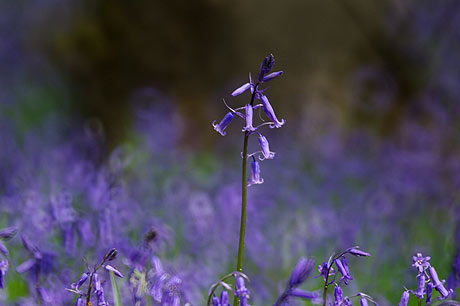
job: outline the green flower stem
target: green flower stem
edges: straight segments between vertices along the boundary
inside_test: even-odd
[[[120,297],[120,296],[114,273],[113,271],[110,271],[110,275],[112,287],[114,302],[115,306],[121,306]]]

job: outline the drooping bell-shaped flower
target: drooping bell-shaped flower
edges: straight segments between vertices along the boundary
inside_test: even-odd
[[[0,289],[4,288],[4,279],[6,274],[8,270],[8,261],[6,260],[1,260],[0,263]]]
[[[314,261],[310,259],[302,258],[298,261],[298,262],[295,267],[291,273],[289,280],[289,287],[291,288],[296,287],[303,283],[306,280],[310,273],[313,267],[314,263]]]
[[[357,256],[371,256],[371,254],[363,251],[361,250],[357,247],[354,247],[347,249],[346,252],[352,255]]]
[[[244,278],[240,276],[237,276],[236,281],[236,289],[234,293],[239,299],[240,300],[240,304],[241,306],[245,306],[247,305],[247,301],[249,298],[249,291],[245,286]]]
[[[344,305],[347,306],[353,306],[353,305],[349,297],[345,297],[344,300]]]
[[[0,242],[0,253],[7,257],[9,254],[8,250],[5,244],[1,241]]]
[[[273,72],[263,77],[262,83],[263,82],[267,82],[277,77],[281,76],[284,72],[282,71],[276,71],[278,72]]]
[[[434,267],[430,266],[428,269],[428,273],[429,275],[434,288],[439,292],[441,296],[437,299],[442,300],[448,297],[453,291],[452,289],[448,290],[444,287],[443,282],[440,281],[436,271]]]
[[[94,287],[96,291],[101,290],[102,286],[99,276],[97,273],[94,273],[93,276],[94,283]]]
[[[268,118],[274,123],[269,126],[272,128],[274,127],[279,128],[283,125],[284,125],[285,121],[284,119],[278,120],[272,107],[268,99],[265,95],[261,94],[260,95],[260,101],[261,99],[263,109]]]
[[[219,124],[216,124],[216,121],[213,121],[212,126],[213,124],[214,129],[218,132],[223,136],[227,135],[226,134],[226,132],[224,131],[234,118],[234,113],[232,112],[230,112],[226,114]]]
[[[223,306],[229,306],[229,296],[227,291],[225,290],[223,290],[220,296],[220,305]]]
[[[401,296],[400,301],[399,300],[398,306],[407,306],[409,300],[409,296],[410,296],[408,291],[404,291]]]
[[[269,148],[269,144],[267,139],[266,138],[266,137],[259,133],[258,132],[259,138],[259,144],[261,148],[263,156],[264,157],[259,159],[261,160],[268,159],[273,159],[275,155],[275,152],[271,152]]]
[[[100,306],[108,306],[108,305],[105,299],[104,292],[103,288],[101,286],[101,290],[96,291],[97,301],[97,305]]]
[[[424,257],[423,256],[421,253],[417,253],[417,254],[413,256],[413,262],[412,266],[418,269],[419,273],[423,272],[425,270],[429,267],[430,267],[429,261],[431,258],[430,256]]]
[[[83,299],[82,297],[78,297],[75,302],[75,306],[85,306],[84,303]]]
[[[345,258],[346,257],[342,257],[342,261],[339,259],[335,259],[334,262],[335,263],[338,270],[342,275],[342,276],[339,281],[339,283],[343,281],[347,285],[349,280],[352,280],[352,276],[349,273],[348,268],[348,264],[347,266],[346,261],[345,259],[345,264],[344,266],[343,258]]]
[[[17,228],[13,226],[11,227],[4,228],[0,230],[0,239],[4,240],[8,240],[15,236],[15,235],[17,232]]]
[[[425,291],[425,286],[426,280],[425,273],[422,272],[417,275],[418,285],[417,289],[415,291],[411,290],[411,293],[415,295],[418,299],[422,299],[424,297]]]
[[[250,89],[251,87],[251,83],[246,83],[244,84],[238,88],[234,90],[231,94],[232,96],[236,96],[241,94]]]
[[[320,295],[318,291],[308,291],[296,288],[288,291],[290,296],[298,297],[311,300],[318,299],[319,295]]]
[[[212,306],[221,306],[221,304],[219,298],[215,296],[213,296],[211,300]]]
[[[432,281],[429,281],[426,286],[426,304],[430,304],[431,302],[432,292],[433,286],[431,282]]]
[[[85,283],[89,276],[87,273],[83,273],[80,277],[76,283],[71,284],[71,288],[77,290],[75,291],[79,291],[80,287]]]
[[[333,306],[339,306],[343,304],[343,291],[341,287],[340,286],[336,286],[334,289],[334,298],[335,298]]]
[[[253,158],[253,160],[251,163],[251,168],[250,177],[248,180],[248,187],[255,184],[262,184],[264,181],[262,177],[261,179],[260,172],[260,166],[258,162],[258,161]]]
[[[256,130],[255,129],[253,126],[253,108],[250,104],[246,104],[245,109],[245,117],[246,125],[247,126],[243,127],[242,131],[252,132]]]
[[[367,298],[362,295],[358,293],[358,296],[359,294],[361,298],[360,299],[360,306],[368,306],[368,302]]]

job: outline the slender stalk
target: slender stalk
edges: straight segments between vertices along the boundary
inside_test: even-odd
[[[244,138],[243,149],[242,175],[242,200],[241,213],[240,232],[238,252],[237,261],[237,271],[242,273],[243,269],[243,264],[244,244],[245,240],[246,220],[247,193],[247,165],[248,145],[249,133],[245,132]],[[255,96],[259,82],[254,87],[250,103],[251,107],[254,104]],[[233,306],[239,306],[239,299],[234,295],[234,301]]]
[[[93,271],[90,275],[90,277],[88,289],[87,295],[86,304],[88,306],[92,305],[90,301],[91,293],[92,289],[92,285],[93,277],[94,272]]]
[[[120,296],[114,273],[113,271],[110,271],[110,275],[112,287],[114,302],[115,306],[121,306],[120,297]]]

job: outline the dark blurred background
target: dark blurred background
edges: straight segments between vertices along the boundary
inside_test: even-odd
[[[42,113],[57,107],[82,120],[100,120],[111,146],[118,144],[129,129],[133,95],[142,88],[155,88],[168,97],[187,121],[187,128],[183,140],[185,144],[209,145],[210,123],[224,113],[220,98],[227,98],[232,105],[243,104],[229,99],[232,90],[247,80],[248,72],[256,73],[262,58],[271,52],[277,60],[275,68],[286,72],[270,90],[270,95],[280,112],[293,123],[301,120],[308,103],[338,112],[344,128],[356,127],[370,129],[385,136],[397,131],[401,115],[410,107],[416,111],[415,115],[426,121],[427,114],[417,111],[417,97],[430,88],[439,92],[444,104],[454,103],[458,93],[452,78],[458,77],[459,1],[370,1],[366,0],[252,1],[93,1],[16,1],[1,1],[1,54],[3,94],[10,96],[12,102],[23,101],[25,108]],[[49,98],[39,99],[36,90]]]

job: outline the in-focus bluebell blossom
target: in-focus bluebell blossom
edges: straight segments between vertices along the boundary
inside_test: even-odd
[[[213,296],[211,301],[212,305],[213,306],[221,306],[221,304],[219,298],[215,296]]]
[[[338,306],[342,305],[344,301],[343,300],[343,291],[341,287],[339,286],[335,286],[334,291],[334,306]]]
[[[368,301],[366,297],[359,293],[357,294],[361,297],[360,300],[360,306],[368,306]]]
[[[248,180],[248,187],[255,184],[262,184],[264,181],[262,177],[261,179],[260,172],[260,166],[258,162],[258,161],[253,158],[253,160],[251,163],[251,168],[250,177]]]
[[[232,96],[236,96],[241,94],[250,89],[252,85],[251,83],[246,83],[244,84],[238,88],[234,90],[231,94]]]
[[[215,120],[212,124],[215,130],[221,134],[223,136],[227,135],[226,134],[226,132],[224,131],[231,122],[235,116],[233,112],[230,112],[226,114],[219,124],[218,123],[217,125]]]
[[[224,289],[221,293],[220,298],[220,302],[221,306],[229,306],[229,296],[227,291],[225,290]]]
[[[255,129],[253,126],[253,106],[249,105],[251,104],[246,104],[245,109],[245,119],[246,125],[247,126],[243,127],[242,131],[251,132],[255,131]]]
[[[414,256],[413,257],[413,262],[412,266],[418,269],[419,273],[423,272],[425,270],[430,266],[429,261],[431,258],[430,256],[422,257],[424,256],[420,253],[418,253]]]
[[[305,258],[300,258],[300,259],[291,273],[289,280],[289,285],[287,285],[291,288],[296,287],[303,283],[308,277],[312,269],[314,264],[314,260]]]
[[[6,274],[8,270],[8,261],[6,260],[1,260],[0,263],[0,289],[4,288],[4,279]]]
[[[260,160],[269,159],[273,159],[275,155],[275,152],[271,152],[269,146],[268,139],[267,141],[266,137],[259,133],[258,132],[259,138],[259,144],[261,148],[263,156],[263,158],[259,157]]]
[[[267,74],[269,75],[264,76],[262,82],[267,82],[277,77],[281,76],[284,72],[282,71],[276,71],[278,72],[274,72]]]
[[[274,123],[269,126],[272,128],[274,127],[279,128],[283,125],[284,125],[285,121],[284,119],[281,119],[281,121],[278,120],[272,107],[268,99],[265,95],[261,94],[260,97],[260,101],[261,99],[263,109],[269,119]]]
[[[334,262],[335,263],[338,270],[342,275],[342,276],[339,281],[339,283],[343,281],[344,281],[345,284],[348,284],[348,280],[352,280],[352,276],[350,275],[348,270],[348,266],[345,258],[345,263],[344,260],[345,257],[341,257],[341,259],[335,259]]]
[[[98,306],[108,306],[108,304],[105,299],[104,292],[103,288],[101,286],[100,290],[96,291],[97,303]]]
[[[258,76],[258,82],[262,82],[265,75],[270,72],[275,62],[274,57],[271,53],[269,56],[265,57],[261,65]]]
[[[102,286],[100,278],[98,274],[98,273],[94,272],[96,273],[93,273],[93,279],[94,285],[94,289],[97,291],[102,289]]]
[[[73,306],[85,306],[84,303],[85,303],[83,299],[84,298],[78,297],[75,302],[75,305]]]
[[[87,273],[83,273],[80,277],[78,281],[75,283],[71,284],[71,288],[77,290],[75,291],[79,291],[80,287],[85,283],[89,276]]]
[[[401,296],[400,301],[399,300],[398,306],[407,306],[409,300],[409,296],[410,296],[408,291],[404,291]]]
[[[353,306],[353,305],[349,297],[345,297],[344,299],[344,303],[342,303],[346,306]]]
[[[437,298],[440,300],[446,299],[449,295],[453,293],[453,289],[448,290],[444,287],[443,282],[440,281],[436,271],[434,267],[430,266],[428,269],[428,273],[430,277],[433,287],[442,295]]]

